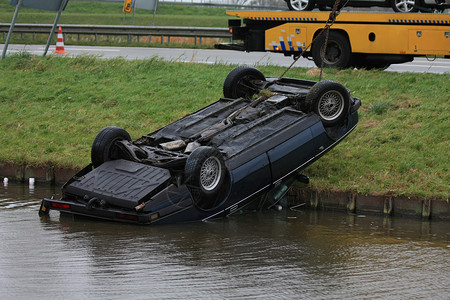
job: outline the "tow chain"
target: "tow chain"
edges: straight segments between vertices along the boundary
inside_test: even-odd
[[[329,30],[330,28],[334,23],[337,17],[340,13],[340,8],[338,11],[338,5],[339,7],[340,0],[336,0],[331,11],[328,19],[325,25],[308,46],[303,49],[298,56],[278,79],[279,80],[281,80],[285,75],[293,66],[307,49],[309,49],[316,39],[317,40],[325,31],[324,57],[326,55],[326,51],[328,42]],[[319,81],[321,81],[322,80],[323,70],[324,61],[322,60],[320,71]],[[349,0],[347,0],[343,7],[347,4]]]

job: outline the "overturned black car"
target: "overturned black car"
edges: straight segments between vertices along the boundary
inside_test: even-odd
[[[124,129],[111,126],[100,131],[93,143],[91,153],[92,162],[62,186],[62,199],[44,199],[39,210],[40,215],[46,215],[51,210],[103,219],[144,224],[156,224],[202,220],[229,215],[251,204],[258,206],[277,203],[296,180],[308,181],[300,172],[335,146],[355,128],[358,122],[357,111],[361,103],[359,99],[351,96],[345,87],[334,81],[312,81],[284,78],[267,78],[257,69],[247,66],[239,66],[231,71],[225,79],[223,87],[224,97],[204,108],[156,131],[133,141]]]

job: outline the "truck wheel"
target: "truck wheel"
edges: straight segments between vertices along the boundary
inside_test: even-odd
[[[346,88],[338,82],[328,80],[324,80],[316,83],[307,94],[306,99],[306,106],[308,110],[318,115],[325,127],[340,125],[345,119],[349,110],[350,104],[350,95]]]
[[[95,168],[108,161],[120,158],[120,150],[115,144],[116,141],[123,140],[131,141],[131,137],[127,131],[121,128],[113,126],[109,126],[102,129],[98,134],[94,140],[91,151],[91,159],[92,163]]]
[[[300,11],[310,11],[314,9],[315,5],[315,0],[287,0],[287,3],[289,10]]]
[[[217,196],[223,187],[223,184],[225,180],[226,169],[222,155],[216,148],[205,146],[200,146],[191,153],[186,162],[185,169],[185,183],[190,190],[194,197],[195,202],[201,209],[210,209],[215,207],[217,202]]]
[[[392,9],[396,12],[406,13],[413,12],[417,12],[418,10],[414,7],[415,3],[415,1],[413,0],[391,0],[391,5]]]
[[[257,69],[249,66],[238,66],[231,71],[227,76],[224,82],[223,87],[223,91],[224,97],[229,98],[236,99],[241,97],[248,98],[259,92],[260,88],[257,83],[265,80],[265,76]]]
[[[325,33],[320,36],[313,43],[311,52],[312,52],[313,59],[317,67],[321,67],[323,62],[323,67],[342,68],[346,68],[350,65],[351,55],[351,50],[350,45],[346,37],[342,34],[334,31],[330,31],[328,38],[326,52],[325,51]]]
[[[376,70],[384,70],[388,68],[389,68],[390,64],[382,61],[376,61],[374,62],[370,62],[366,63],[362,62],[357,63],[355,66],[357,69]]]
[[[371,59],[363,56],[359,56],[355,54],[354,53],[352,60],[354,61],[350,64],[355,68],[360,69],[372,70],[374,69],[383,70],[387,69],[390,65],[390,63],[385,60],[381,59]]]

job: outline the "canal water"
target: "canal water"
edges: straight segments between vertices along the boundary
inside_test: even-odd
[[[424,220],[364,215],[351,215],[339,212],[292,210],[251,212],[209,222],[156,226],[138,226],[62,216],[54,210],[47,219],[39,219],[38,214],[40,199],[53,194],[59,198],[59,189],[39,185],[31,188],[27,185],[8,184],[0,187],[0,299],[121,299],[125,297],[136,299],[368,299],[450,299],[450,222]]]

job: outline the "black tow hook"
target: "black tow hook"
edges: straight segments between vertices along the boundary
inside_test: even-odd
[[[41,203],[39,210],[39,216],[41,217],[48,216],[50,211],[50,209],[46,206],[44,204],[44,200],[42,200]]]
[[[305,184],[309,184],[309,177],[303,174],[299,173],[298,175],[297,173],[296,180],[298,181]]]
[[[103,200],[98,199],[97,197],[94,197],[90,199],[86,205],[86,208],[89,210],[93,209],[95,207],[102,207],[102,209],[105,205],[107,203]]]

